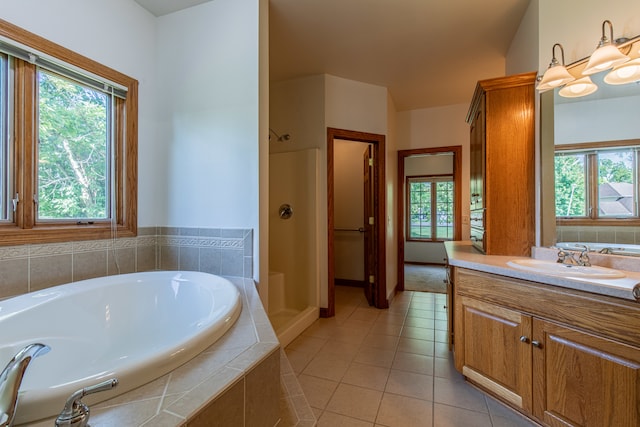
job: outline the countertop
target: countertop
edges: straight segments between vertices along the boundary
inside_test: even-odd
[[[449,265],[455,266],[540,283],[636,301],[640,300],[634,296],[634,289],[636,295],[640,295],[640,272],[625,270],[611,265],[616,260],[610,256],[597,256],[592,260],[592,264],[617,269],[625,274],[625,278],[603,280],[599,279],[556,276],[518,269],[507,264],[514,259],[524,259],[525,257],[490,255],[483,254],[473,247],[470,241],[457,241],[453,242],[444,242]],[[547,248],[533,248],[533,258],[550,260],[549,255],[558,252]],[[621,266],[629,266],[628,260],[620,260]],[[636,258],[633,263],[640,263]]]

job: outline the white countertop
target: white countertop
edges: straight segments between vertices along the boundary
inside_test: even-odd
[[[625,274],[625,278],[603,280],[599,279],[556,276],[518,269],[510,266],[506,263],[515,259],[521,259],[526,257],[490,255],[484,255],[474,248],[470,241],[458,241],[454,242],[444,242],[449,264],[455,266],[525,280],[567,288],[636,301],[638,301],[634,295],[635,288],[636,294],[640,294],[640,272],[620,270]]]

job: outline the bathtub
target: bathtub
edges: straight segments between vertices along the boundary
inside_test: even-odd
[[[16,420],[17,424],[57,415],[62,409],[67,398],[75,391],[113,377],[118,378],[120,384],[111,391],[92,395],[86,399],[93,402],[108,399],[137,387],[165,374],[185,363],[211,345],[229,329],[240,315],[241,307],[240,295],[235,286],[224,278],[205,273],[180,271],[159,271],[105,277],[66,284],[0,301],[0,365],[2,369],[13,355],[26,345],[33,342],[40,342],[52,347],[50,352],[33,360],[27,369],[20,391]]]

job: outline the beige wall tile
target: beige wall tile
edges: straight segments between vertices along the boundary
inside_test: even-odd
[[[28,259],[10,259],[12,260],[0,261],[0,298],[15,296],[28,292]]]
[[[72,254],[65,254],[43,257],[35,257],[30,259],[30,287],[31,291],[38,290],[58,285],[69,283],[72,281]]]
[[[260,427],[273,427],[277,422],[279,418],[280,378],[280,349],[277,349],[261,363],[248,373],[245,379],[246,385],[245,405],[246,417],[246,425]]]

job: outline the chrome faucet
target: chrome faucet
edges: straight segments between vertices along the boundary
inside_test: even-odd
[[[26,346],[15,355],[8,363],[0,375],[0,427],[11,427],[13,424],[17,407],[18,393],[26,370],[32,359],[39,356],[47,353],[51,348],[46,345],[38,343],[34,343]]]
[[[92,427],[88,424],[90,413],[90,408],[81,401],[84,396],[95,393],[109,390],[118,385],[118,378],[113,378],[102,382],[79,390],[75,392],[68,398],[62,411],[57,418],[55,422],[55,427]]]
[[[576,259],[573,252],[567,250],[559,249],[557,263],[582,266],[591,266],[590,260],[588,254],[589,250],[588,246],[584,245],[578,245],[584,249],[582,249],[578,258]]]

